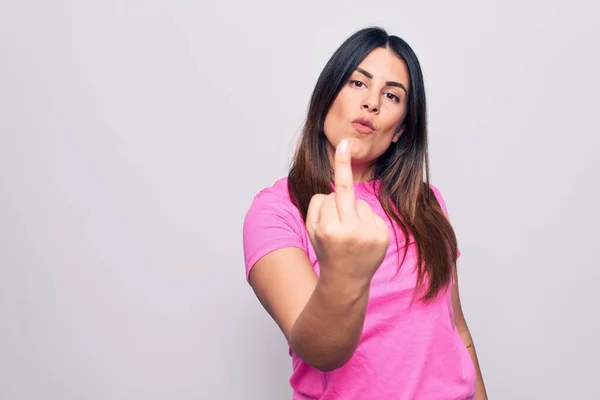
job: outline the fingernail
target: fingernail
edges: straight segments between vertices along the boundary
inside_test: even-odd
[[[342,139],[339,145],[339,150],[342,152],[346,152],[348,149],[348,140],[346,139]]]

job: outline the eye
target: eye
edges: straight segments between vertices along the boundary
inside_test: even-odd
[[[350,86],[353,86],[358,88],[365,87],[365,84],[362,82],[358,80],[350,80],[349,82]]]
[[[390,99],[395,102],[398,103],[400,102],[400,98],[396,95],[392,93],[386,93],[385,96],[389,99]]]

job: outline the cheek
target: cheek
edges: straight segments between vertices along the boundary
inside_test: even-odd
[[[398,129],[402,124],[404,120],[404,113],[401,113],[395,112],[386,119],[385,124],[384,122],[386,132],[389,132],[390,135],[395,135],[395,134]]]
[[[339,120],[343,118],[345,111],[346,107],[347,108],[343,98],[342,99],[340,95],[332,105],[330,109],[330,113],[331,113],[334,120]]]
[[[339,125],[343,119],[344,109],[343,105],[340,99],[336,99],[330,108],[325,119],[324,124],[325,133],[329,136],[339,130]]]

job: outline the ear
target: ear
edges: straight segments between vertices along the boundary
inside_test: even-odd
[[[403,125],[402,125],[399,130],[395,133],[392,139],[392,142],[396,143],[405,130],[405,126]]]

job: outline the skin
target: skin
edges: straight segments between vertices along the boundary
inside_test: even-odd
[[[333,150],[343,138],[349,138],[359,150],[353,156],[352,164],[355,183],[370,179],[369,166],[388,148],[392,142],[397,142],[403,132],[403,128],[398,129],[403,122],[407,109],[407,93],[410,80],[408,70],[405,63],[390,50],[383,48],[376,48],[359,65],[357,70],[353,72],[348,83],[343,87],[330,108],[324,122],[324,132]],[[375,130],[367,134],[360,133],[352,123],[355,119],[361,117],[369,119],[374,126]]]
[[[371,179],[370,166],[403,132],[402,123],[407,112],[406,103],[410,80],[406,64],[389,49],[379,48],[370,53],[361,63],[337,96],[326,117],[324,127],[333,161],[335,192],[329,195],[315,195],[309,206],[306,227],[319,261],[322,276],[317,277],[306,254],[298,248],[283,248],[267,254],[256,263],[249,277],[251,286],[263,306],[279,326],[293,350],[306,362],[319,370],[328,371],[341,367],[351,358],[359,343],[367,307],[370,279],[379,266],[389,243],[389,233],[386,225],[371,209],[366,202],[355,200],[353,183]],[[477,373],[477,400],[487,399],[473,342],[462,311],[457,278],[451,295],[457,328],[474,361]],[[365,135],[351,122],[358,118],[369,118],[375,130]]]
[[[452,288],[451,300],[454,313],[454,321],[458,331],[464,344],[468,349],[470,355],[475,367],[476,375],[476,400],[487,400],[488,398],[484,382],[473,339],[469,329],[463,312],[460,300],[458,278],[456,268],[454,272],[455,278],[455,283]]]

